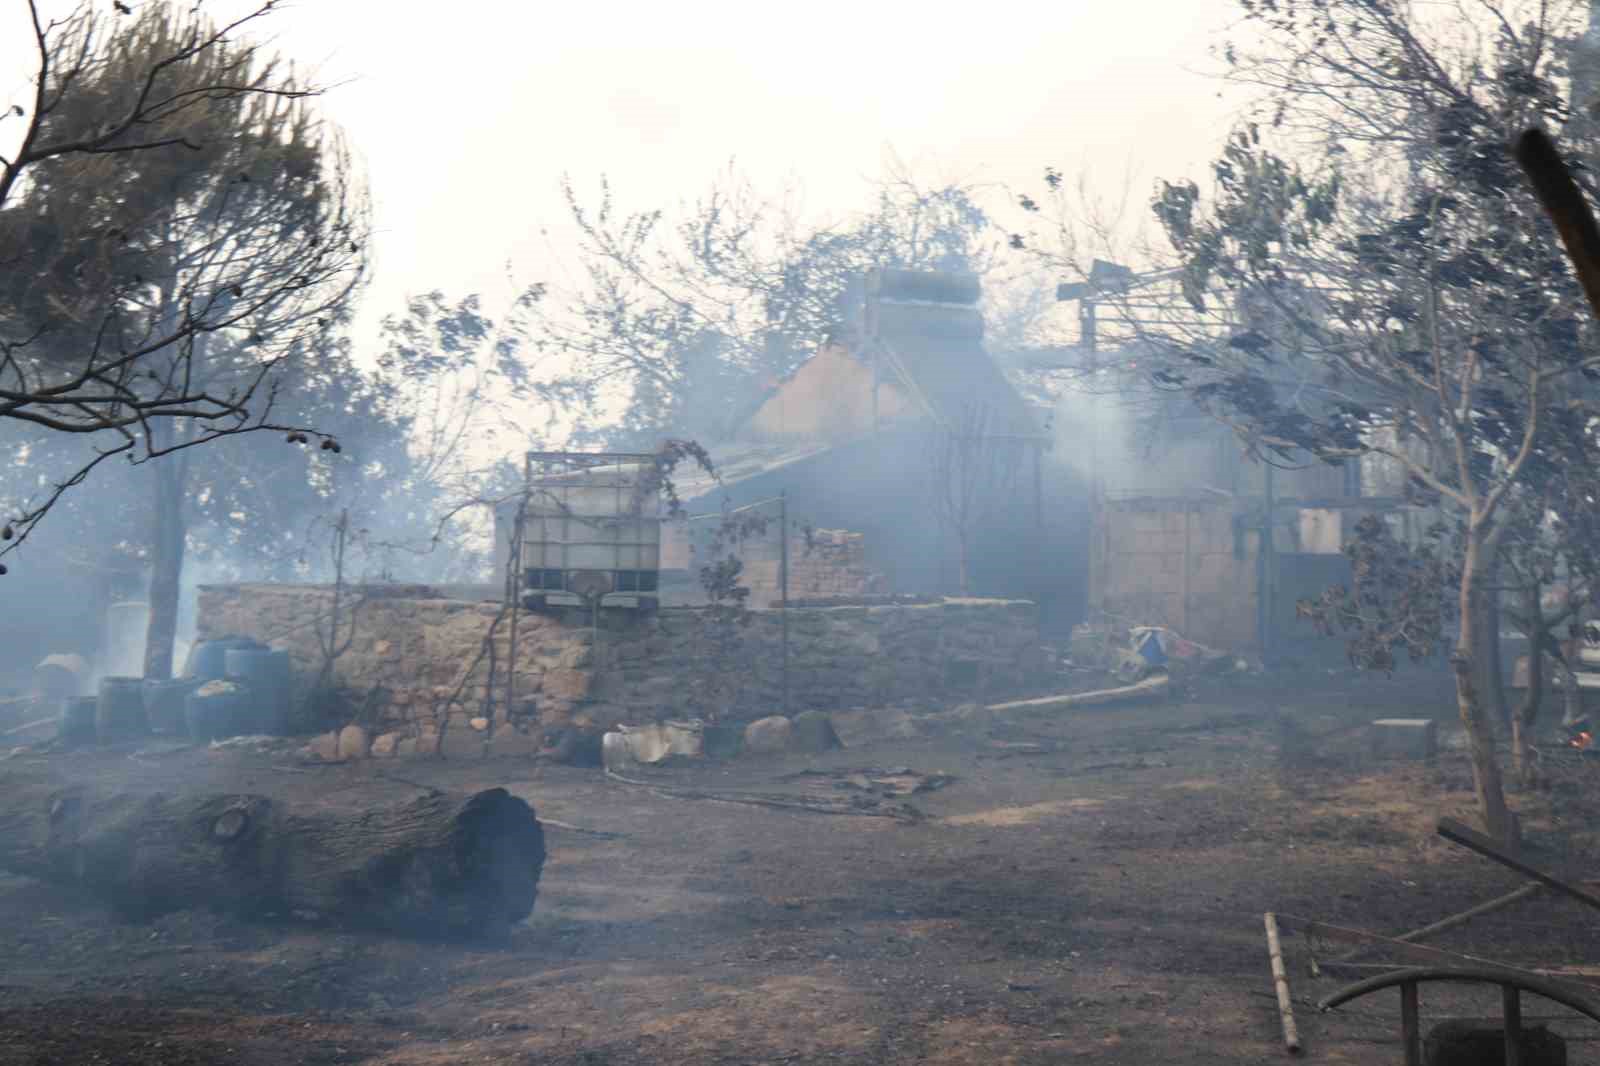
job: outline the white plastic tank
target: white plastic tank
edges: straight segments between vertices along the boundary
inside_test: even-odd
[[[103,676],[143,677],[147,629],[149,618],[149,607],[146,602],[129,602],[112,604],[106,612],[106,635],[99,673]]]

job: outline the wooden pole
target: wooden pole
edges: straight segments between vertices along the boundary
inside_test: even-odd
[[[1515,985],[1505,984],[1501,986],[1502,993],[1506,1066],[1524,1066],[1524,1052],[1520,991]]]
[[[1600,897],[1581,889],[1575,884],[1556,877],[1536,868],[1512,854],[1498,842],[1453,819],[1440,819],[1437,829],[1439,835],[1534,879],[1547,887],[1596,909],[1600,909]]]
[[[1294,1018],[1287,978],[1283,961],[1276,918],[1271,911],[1264,915],[1270,962],[1276,993],[1285,1048],[1292,1055],[1300,1055],[1302,1048]]]
[[[1423,1066],[1418,987],[1416,981],[1407,981],[1401,985],[1402,1034],[1405,1047],[1405,1066]]]
[[[1545,887],[1537,882],[1530,882],[1511,892],[1464,911],[1393,938],[1393,940],[1403,942],[1417,942],[1467,923],[1472,920],[1505,908],[1539,893]],[[1354,962],[1371,951],[1374,946],[1366,946],[1331,960],[1325,964],[1340,964]]]
[[[780,601],[782,712],[787,717],[790,712],[790,673],[789,608],[789,551],[787,494],[785,489],[779,496],[780,544]]]

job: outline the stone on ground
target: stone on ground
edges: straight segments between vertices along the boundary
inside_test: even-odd
[[[744,751],[749,754],[776,754],[789,750],[794,736],[794,723],[782,716],[771,716],[753,721],[746,727],[744,739]]]
[[[792,723],[792,746],[795,751],[814,754],[842,748],[842,743],[834,728],[830,716],[820,711],[806,711],[796,716]]]

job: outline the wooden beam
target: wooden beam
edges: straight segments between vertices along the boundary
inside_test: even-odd
[[[1474,919],[1510,906],[1542,891],[1544,886],[1537,882],[1530,882],[1509,893],[1422,927],[1400,935],[1392,939],[1402,942],[1416,942],[1460,926]],[[1355,962],[1373,949],[1368,945],[1322,964],[1326,965]]]
[[[1285,1048],[1290,1055],[1300,1055],[1302,1048],[1293,1013],[1292,1002],[1283,960],[1277,924],[1274,913],[1268,911],[1264,916],[1270,963],[1278,1005]]]
[[[1551,889],[1600,911],[1600,897],[1586,891],[1575,884],[1557,877],[1535,867],[1513,854],[1496,841],[1453,819],[1445,818],[1438,823],[1437,831],[1439,835],[1535,880]]]

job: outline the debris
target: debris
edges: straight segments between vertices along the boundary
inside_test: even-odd
[[[1274,982],[1285,1048],[1291,1056],[1300,1054],[1302,1049],[1295,1021],[1288,983],[1283,961],[1278,929],[1275,916],[1271,911],[1264,914],[1264,921],[1268,945],[1270,966]]]
[[[672,721],[641,726],[620,725],[602,737],[602,762],[609,769],[621,769],[633,764],[657,765],[674,756],[697,758],[704,755],[704,724],[698,720]]]
[[[34,729],[57,724],[59,717],[53,716],[28,722],[8,729],[0,733],[0,736],[10,736]]]
[[[259,749],[275,747],[282,743],[282,738],[269,735],[258,734],[254,735],[240,735],[210,742],[209,747],[214,750],[242,749],[246,748]],[[157,753],[181,750],[188,745],[178,745],[156,749]]]
[[[1505,908],[1539,893],[1544,887],[1537,882],[1529,882],[1517,889],[1487,902],[1398,936],[1394,940],[1407,943],[1416,942],[1460,926],[1474,919]],[[1371,945],[1355,950],[1321,965],[1327,966],[1352,964],[1371,952]]]
[[[1137,758],[1092,764],[1075,768],[1070,773],[1085,773],[1111,769],[1126,770],[1161,769],[1170,768],[1172,764],[1168,760],[1147,756],[1141,756]]]
[[[1588,892],[1574,884],[1543,871],[1512,854],[1497,842],[1453,819],[1440,819],[1437,828],[1438,835],[1470,849],[1517,872],[1534,879],[1547,887],[1596,909],[1600,909],[1600,897]]]
[[[835,779],[833,789],[854,790],[882,796],[904,796],[938,790],[957,780],[955,775],[943,772],[923,773],[904,767],[869,767],[857,769],[809,769],[783,776],[781,780],[793,780],[818,777]]]
[[[911,822],[921,821],[925,817],[921,811],[907,803],[889,803],[875,796],[831,797],[827,796],[706,791],[665,787],[650,782],[632,779],[607,768],[607,777],[622,784],[643,789],[657,795],[674,799],[716,802],[791,810],[822,814],[882,817]]]
[[[1170,675],[1160,673],[1128,686],[1082,693],[1069,693],[1033,699],[1013,701],[988,705],[988,710],[998,713],[1023,712],[1045,712],[1070,709],[1074,707],[1099,705],[1138,700],[1159,695],[1167,691],[1170,685]]]
[[[1437,751],[1437,725],[1432,719],[1394,719],[1376,719],[1371,723],[1370,736],[1371,753],[1375,758],[1392,757],[1425,760],[1432,759]]]

